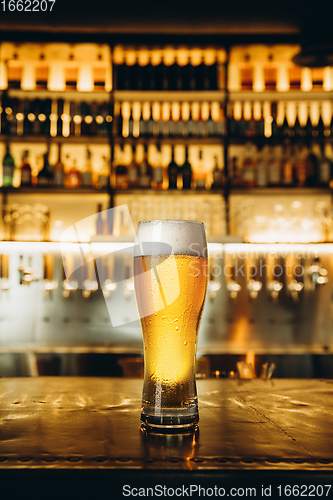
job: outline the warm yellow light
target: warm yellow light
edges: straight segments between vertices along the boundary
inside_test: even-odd
[[[23,121],[24,120],[24,116],[23,113],[17,113],[16,115],[16,119],[19,121]]]
[[[131,111],[131,107],[129,102],[123,102],[122,105],[122,114],[123,118],[129,120]]]
[[[182,120],[184,121],[188,121],[190,117],[190,104],[187,102],[183,102],[181,106],[181,110]]]
[[[93,117],[90,115],[86,115],[84,119],[85,123],[90,124],[93,122]]]
[[[241,78],[239,65],[236,63],[230,63],[228,69],[228,87],[229,91],[240,91],[241,89]]]
[[[250,101],[246,101],[244,102],[243,113],[244,119],[248,121],[249,120],[251,119],[252,115],[252,106]]]
[[[241,120],[242,116],[242,105],[241,101],[235,101],[234,104],[233,115],[235,120]]]
[[[189,50],[185,47],[180,47],[177,51],[176,55],[177,57],[177,61],[178,65],[183,66],[187,65],[188,64],[189,56]]]
[[[168,102],[163,102],[162,107],[162,120],[164,121],[168,121],[170,118],[170,103]]]
[[[208,121],[209,117],[209,103],[207,102],[203,102],[201,105],[201,114],[202,120],[207,121]]]
[[[33,113],[29,113],[28,116],[27,115],[29,121],[31,122],[35,121],[35,117],[36,118],[34,114]]]
[[[130,47],[129,46],[126,50],[125,55],[125,64],[131,66],[135,64],[137,56],[137,52],[134,48]]]
[[[325,67],[323,71],[323,90],[328,91],[330,91],[332,88],[331,67]]]
[[[139,121],[141,117],[141,106],[140,102],[133,102],[132,105],[132,112],[133,120],[135,121]]]
[[[152,113],[153,119],[154,121],[158,121],[160,120],[161,112],[161,106],[159,102],[153,102],[152,107]]]
[[[151,52],[151,63],[153,66],[157,66],[157,65],[161,64],[162,60],[162,50],[160,49],[153,49]]]
[[[142,114],[143,120],[148,121],[150,118],[150,114],[151,112],[150,107],[150,103],[147,101],[146,101],[142,103]]]
[[[219,121],[220,115],[220,103],[217,101],[213,101],[211,104],[211,112],[212,120],[215,122]]]
[[[75,124],[80,124],[82,121],[82,117],[79,115],[74,115],[73,120]]]
[[[97,124],[100,125],[104,122],[104,119],[102,115],[97,115],[95,119]]]
[[[298,108],[298,116],[300,124],[303,127],[305,127],[307,122],[308,116],[308,107],[306,102],[303,101],[299,103]]]
[[[191,63],[194,67],[195,66],[199,65],[202,61],[203,53],[202,49],[198,48],[193,48],[190,53],[190,57]]]
[[[276,121],[278,126],[282,126],[283,122],[284,122],[285,112],[285,103],[281,101],[280,100],[277,104],[277,116]]]
[[[38,116],[38,120],[42,122],[45,122],[46,118],[46,115],[42,113],[41,112]],[[23,118],[23,113],[22,116]]]
[[[178,121],[180,118],[180,104],[177,102],[173,102],[171,105],[171,112],[172,120],[174,121]]]
[[[49,66],[49,70],[47,86],[48,90],[53,91],[64,91],[66,87],[65,74],[64,65],[62,62],[54,61],[50,61]]]
[[[277,78],[276,87],[277,91],[284,92],[286,92],[290,90],[290,86],[289,69],[288,65],[285,63],[280,63],[277,69]]]
[[[8,77],[7,66],[5,62],[1,60],[0,61],[0,90],[6,90],[8,87]]]
[[[315,127],[318,125],[320,113],[319,112],[319,103],[315,101],[311,101],[310,106],[310,116],[311,124]]]
[[[256,62],[254,63],[253,72],[253,90],[257,92],[263,92],[265,89],[265,81],[264,68],[263,64],[259,63],[260,62]]]
[[[112,122],[113,118],[111,115],[107,115],[106,117],[106,121],[109,123]]]
[[[194,121],[198,121],[200,116],[200,106],[199,102],[193,102],[191,105],[191,114],[192,118]]]
[[[23,64],[22,70],[21,83],[21,89],[26,91],[33,90],[36,88],[36,75],[35,66],[34,62],[29,61],[25,61]]]
[[[261,118],[261,102],[259,101],[254,101],[253,104],[253,116],[255,120],[259,121]]]
[[[332,116],[331,101],[323,101],[322,105],[322,109],[321,113],[323,121],[325,127],[329,127],[330,125]]]
[[[293,127],[295,123],[296,117],[296,106],[295,102],[291,101],[289,102],[287,102],[286,109],[286,114],[287,120],[289,127]]]
[[[149,62],[149,58],[150,54],[149,50],[145,47],[141,47],[138,53],[138,61],[140,66],[146,66]]]
[[[88,63],[82,63],[79,67],[78,73],[77,88],[80,92],[90,92],[94,90],[94,83],[92,66]]]
[[[170,46],[166,46],[163,52],[163,60],[165,65],[168,66],[174,64],[175,60],[176,53],[174,48]]]
[[[120,45],[116,45],[113,51],[113,60],[115,64],[120,65],[124,63],[124,51],[122,46]]]
[[[301,90],[304,91],[311,91],[312,89],[312,72],[310,68],[302,68],[301,71]]]

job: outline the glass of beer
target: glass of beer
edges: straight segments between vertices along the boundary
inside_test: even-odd
[[[134,256],[134,282],[136,299],[142,328],[144,348],[144,379],[141,420],[143,426],[160,430],[175,432],[196,426],[199,419],[195,374],[195,362],[198,331],[206,295],[207,281],[207,245],[204,224],[196,221],[172,220],[139,221]]]

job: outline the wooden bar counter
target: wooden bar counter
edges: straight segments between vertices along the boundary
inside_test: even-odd
[[[198,380],[200,423],[197,431],[188,434],[166,435],[148,433],[140,429],[140,414],[142,379],[132,379],[66,377],[42,377],[38,378],[0,378],[0,498],[20,498],[19,494],[33,488],[35,496],[43,491],[44,498],[59,498],[65,481],[67,494],[72,498],[101,497],[103,492],[108,491],[106,498],[124,498],[124,484],[139,488],[160,484],[175,488],[179,485],[199,484],[206,487],[223,486],[227,497],[230,487],[243,488],[252,486],[257,488],[257,497],[261,498],[261,488],[266,485],[271,487],[277,498],[283,498],[284,490],[277,490],[279,485],[328,485],[333,483],[333,380],[300,380],[282,379],[241,381],[237,380]],[[319,496],[333,498],[333,485],[330,492]],[[17,496],[1,496],[5,491],[8,495],[15,489]]]

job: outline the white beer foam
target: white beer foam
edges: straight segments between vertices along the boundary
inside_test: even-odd
[[[174,220],[152,220],[150,221],[143,221],[139,222],[137,232],[134,256],[166,255],[166,244],[172,247],[168,252],[168,254],[201,256],[207,258],[207,243],[204,223],[196,221]]]

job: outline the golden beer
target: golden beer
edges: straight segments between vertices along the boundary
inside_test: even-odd
[[[198,331],[206,294],[207,278],[207,259],[202,255],[176,254],[166,255],[143,255],[134,257],[134,281],[136,297],[143,334],[145,366],[141,421],[147,426],[162,428],[184,428],[194,426],[198,420],[198,411],[195,376],[195,361]],[[164,225],[168,222],[178,226],[185,221],[162,221]],[[185,222],[189,224],[200,224],[193,222]],[[181,246],[174,250],[182,250]],[[203,230],[202,224],[199,229]]]

